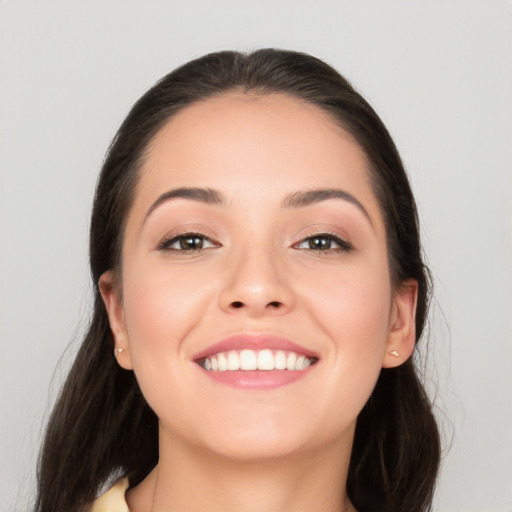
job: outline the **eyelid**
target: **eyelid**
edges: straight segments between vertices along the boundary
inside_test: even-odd
[[[157,249],[161,251],[190,252],[199,251],[214,248],[222,245],[212,237],[203,233],[199,230],[195,229],[188,230],[182,231],[165,236],[159,243]],[[188,250],[180,249],[174,249],[169,246],[187,237],[197,237],[209,242],[213,245],[209,247],[203,247],[199,249],[192,249]]]
[[[319,253],[334,252],[351,252],[354,250],[354,246],[347,237],[343,236],[339,233],[326,229],[319,229],[309,233],[304,234],[299,241],[294,243],[292,247],[299,249],[297,246],[314,238],[327,238],[335,243],[340,247],[336,248],[332,248],[324,250],[318,249],[300,249]]]

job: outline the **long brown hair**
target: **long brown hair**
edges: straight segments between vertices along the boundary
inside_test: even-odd
[[[91,222],[90,239],[90,262],[95,294],[93,314],[88,331],[50,418],[39,462],[36,512],[81,512],[93,501],[101,486],[113,476],[129,476],[131,485],[137,485],[158,461],[158,419],[143,398],[133,373],[120,369],[113,356],[113,340],[104,306],[98,288],[99,277],[107,270],[119,270],[124,226],[132,201],[139,168],[149,143],[158,131],[175,113],[193,103],[235,89],[263,94],[278,92],[302,99],[324,110],[357,140],[370,161],[372,184],[385,219],[391,277],[395,286],[408,279],[416,279],[419,287],[416,327],[417,342],[422,334],[427,314],[430,292],[429,274],[422,260],[416,205],[399,154],[385,126],[372,108],[338,72],[320,60],[302,53],[265,48],[248,54],[229,51],[210,54],[185,64],[160,80],[134,105],[111,144],[98,181]],[[358,418],[347,484],[349,497],[359,512],[422,512],[430,510],[440,455],[439,435],[431,404],[418,377],[412,357],[400,367],[382,370],[374,391]]]

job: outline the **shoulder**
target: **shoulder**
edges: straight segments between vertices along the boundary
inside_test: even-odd
[[[120,480],[112,487],[93,502],[89,512],[129,512],[129,510],[125,498],[125,493],[128,487],[128,478],[124,478]]]

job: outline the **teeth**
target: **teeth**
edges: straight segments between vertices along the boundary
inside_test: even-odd
[[[207,371],[215,371],[258,370],[262,371],[279,370],[299,371],[308,368],[316,360],[293,352],[278,351],[274,352],[269,349],[265,349],[258,351],[244,349],[239,352],[237,351],[222,352],[204,359],[202,365]]]
[[[282,351],[278,351],[275,355],[274,361],[275,369],[280,370],[282,370],[286,369],[286,359],[287,361],[286,354]]]
[[[251,350],[242,350],[240,353],[240,369],[245,370],[257,370],[257,357],[255,352]]]
[[[217,359],[218,357],[218,363],[219,371],[224,371],[228,370],[228,365],[226,357],[223,353],[219,353]]]
[[[297,359],[297,355],[293,352],[288,354],[286,362],[286,366],[287,370],[295,370],[295,364]]]
[[[238,355],[235,351],[230,351],[228,354],[228,370],[239,370],[240,368],[240,359]]]
[[[258,362],[258,370],[274,370],[274,358],[272,352],[269,350],[261,350],[258,354],[257,358]]]

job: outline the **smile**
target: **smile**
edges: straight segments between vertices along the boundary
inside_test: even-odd
[[[319,354],[309,348],[282,337],[271,334],[247,334],[243,333],[230,336],[209,346],[197,353],[192,358],[204,375],[218,384],[226,385],[243,390],[268,390],[282,387],[303,379],[313,370],[320,358]]]
[[[255,350],[245,349],[240,351],[234,350],[226,352],[220,352],[200,360],[198,362],[206,371],[252,371],[256,370],[267,371],[277,370],[298,371],[304,370],[316,362],[317,358],[302,355],[292,351],[286,351],[280,350],[274,351],[269,349]]]

